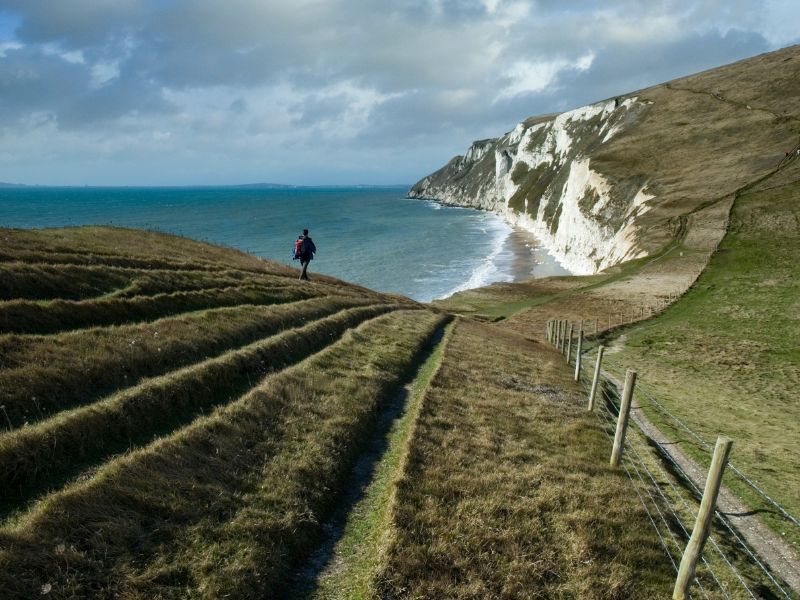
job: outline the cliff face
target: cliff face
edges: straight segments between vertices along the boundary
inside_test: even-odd
[[[502,137],[474,142],[465,155],[455,157],[444,167],[419,181],[409,190],[410,197],[435,199],[444,203],[496,211],[510,221],[534,232],[564,266],[578,274],[591,274],[628,259],[642,257],[665,245],[682,229],[681,221],[706,201],[728,194],[775,166],[800,131],[794,109],[786,110],[787,100],[800,97],[800,51],[794,47],[560,114],[527,119]],[[771,89],[765,98],[761,84],[770,81]],[[775,78],[773,69],[781,69],[785,77]]]

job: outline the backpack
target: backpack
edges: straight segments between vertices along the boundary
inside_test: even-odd
[[[302,250],[303,240],[302,238],[298,238],[295,243],[293,247],[292,259],[297,260],[300,258]]]

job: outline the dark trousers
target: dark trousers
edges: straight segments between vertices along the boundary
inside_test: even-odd
[[[310,261],[310,259],[302,258],[301,259],[301,271],[299,279],[304,280],[308,280],[309,278],[306,272]]]

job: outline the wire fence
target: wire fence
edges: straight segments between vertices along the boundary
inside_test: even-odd
[[[713,449],[713,445],[665,407],[663,403],[658,400],[650,389],[639,381],[637,385],[637,393],[646,400],[650,406],[676,424],[677,428],[681,429],[697,442],[700,447],[710,453]],[[800,531],[800,519],[791,514],[788,509],[775,500],[757,483],[751,478],[747,476],[730,461],[727,466],[735,476],[759,496],[766,503],[771,506],[795,527]],[[620,376],[620,371],[605,366],[605,370],[615,376]]]
[[[655,439],[640,427],[631,427],[625,440],[621,465],[635,491],[664,551],[676,573],[694,525],[703,493],[691,475],[663,443]],[[696,573],[692,597],[733,599],[744,598],[774,598],[791,600],[798,597],[765,563],[724,514],[717,510],[714,514],[714,524]],[[594,411],[609,439],[613,439],[620,402],[620,373],[611,368],[600,372],[598,386],[599,398]],[[647,386],[637,382],[636,389],[638,406],[648,405],[662,414],[693,439],[703,451],[713,451],[713,447],[704,437],[676,415],[672,414]],[[787,520],[791,526],[800,527],[800,522],[789,510],[767,494],[755,481],[730,463],[729,470]],[[594,369],[594,361],[589,359],[596,356],[596,348],[581,352],[579,380],[588,395]],[[575,357],[579,350],[572,346]]]

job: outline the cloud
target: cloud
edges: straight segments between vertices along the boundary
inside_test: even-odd
[[[506,73],[505,77],[508,81],[507,85],[500,89],[496,99],[512,98],[522,94],[529,93],[542,92],[552,85],[560,73],[565,70],[584,71],[590,68],[595,56],[592,52],[574,60],[558,59],[547,61],[537,61],[533,62],[524,60],[513,63]]]
[[[793,41],[800,8],[788,1],[731,0],[640,2],[636,1],[406,0],[381,4],[366,0],[59,0],[0,0],[0,147],[0,179],[47,183],[218,183],[287,178],[294,183],[412,181],[439,166],[473,139],[499,134],[530,115],[563,110],[749,56]]]

